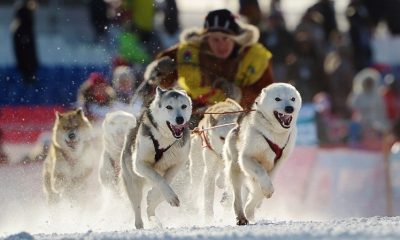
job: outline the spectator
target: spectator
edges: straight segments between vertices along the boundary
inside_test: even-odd
[[[321,92],[314,95],[313,101],[316,111],[316,123],[318,140],[320,146],[336,144],[344,144],[348,133],[347,128],[348,122],[344,119],[340,117],[335,116],[332,111],[330,96],[326,92]]]
[[[394,75],[390,74],[386,76],[385,77],[385,81],[386,87],[383,92],[383,95],[385,103],[386,110],[391,124],[393,124],[398,120],[400,119],[400,79],[396,78]]]
[[[268,16],[266,24],[266,28],[261,34],[261,42],[272,52],[274,57],[272,58],[274,77],[277,82],[287,82],[287,70],[286,61],[289,56],[293,54],[293,47],[294,41],[293,36],[286,28],[284,19],[282,14],[278,11],[274,11]]]
[[[135,89],[137,88],[137,81],[132,68],[125,66],[119,66],[114,70],[113,75],[112,85],[115,91],[116,95],[116,100],[113,105],[112,110],[121,110],[129,112],[137,116],[140,112],[141,107],[143,103],[141,97],[137,95],[136,99],[132,99],[134,96]],[[134,102],[131,101],[134,100]]]
[[[253,24],[251,25],[259,26],[260,23],[262,19],[262,13],[259,5],[258,0],[239,0],[239,14],[240,14],[245,17],[248,23]]]
[[[352,117],[353,123],[359,124],[361,132],[360,135],[361,139],[357,139],[366,144],[372,143],[376,143],[381,140],[382,135],[386,131],[388,126],[387,117],[382,95],[380,94],[379,89],[380,73],[370,67],[359,72],[354,78],[352,91],[349,96],[348,101],[349,106],[352,112]]]
[[[333,2],[332,0],[319,0],[318,2],[313,5],[308,9],[307,8],[307,12],[313,12],[318,13],[322,17],[320,22],[322,27],[324,31],[324,36],[326,41],[329,41],[332,35],[338,31],[337,26],[337,24]]]
[[[33,14],[37,6],[36,0],[20,0],[15,5],[15,14],[14,19],[11,25],[11,30],[13,38],[14,50],[15,55],[18,69],[21,73],[25,83],[32,84],[36,82],[37,78],[36,74],[39,65],[36,50],[36,41],[34,31],[34,18]]]
[[[193,101],[195,110],[223,100],[227,97],[237,100],[245,108],[250,108],[256,97],[260,93],[261,89],[273,82],[271,59],[272,55],[267,49],[257,42],[259,38],[259,32],[257,28],[251,25],[244,24],[240,25],[231,12],[225,9],[221,9],[209,12],[205,19],[204,26],[201,30],[186,30],[181,36],[181,42],[160,54],[159,59],[152,64],[165,63],[165,59],[172,59],[176,64],[162,64],[171,67],[168,74],[163,74],[159,78],[159,84],[163,87],[169,87],[177,85],[187,91]]]
[[[332,103],[332,113],[338,117],[349,119],[350,115],[350,111],[347,105],[346,100],[351,91],[353,83],[354,72],[353,65],[351,61],[351,51],[344,36],[340,34],[334,34],[332,38],[332,49],[326,56],[324,62],[324,70],[327,77]]]
[[[175,0],[165,0],[165,3],[162,10],[163,10],[164,15],[163,20],[163,27],[164,27],[162,31],[158,31],[160,39],[162,43],[163,48],[167,48],[175,44],[179,41],[180,24],[179,19],[179,13],[177,5]]]
[[[392,165],[394,160],[395,162],[396,160],[397,169],[399,169],[400,165],[400,121],[399,119],[394,123],[388,138],[390,150],[389,156],[389,160],[391,160]],[[395,175],[399,176],[398,175],[400,174],[397,171]],[[398,180],[397,183],[399,183]]]
[[[3,143],[4,145],[3,138],[3,132],[0,128],[0,166],[1,164],[5,164],[9,163],[9,159],[8,155],[3,148]]]
[[[369,66],[372,62],[372,58],[371,37],[373,29],[373,25],[368,10],[365,6],[362,0],[351,0],[346,10],[346,16],[349,22],[349,33],[351,41],[353,52],[353,59],[356,70],[358,71]]]
[[[106,40],[107,30],[109,24],[108,9],[108,4],[104,1],[106,0],[90,0],[88,4],[89,13],[90,15],[90,19],[95,35],[95,42],[103,42]]]
[[[288,81],[296,87],[302,96],[303,102],[312,102],[314,95],[320,92],[328,92],[328,85],[324,73],[322,64],[322,60],[320,57],[312,39],[309,33],[310,32],[303,31],[297,32],[295,36],[294,51],[295,54],[288,59]]]
[[[101,73],[92,72],[89,77],[80,87],[78,94],[78,105],[83,108],[84,112],[89,120],[96,122],[101,121],[109,110],[113,103],[116,95],[114,90],[107,82]]]

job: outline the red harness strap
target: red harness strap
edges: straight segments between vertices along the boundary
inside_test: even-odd
[[[276,144],[274,143],[270,140],[264,136],[263,136],[272,150],[276,155],[274,160],[274,164],[276,164],[281,157],[283,153],[283,151],[288,143],[288,142],[290,138],[290,134],[287,140],[287,141],[283,147],[281,148]]]

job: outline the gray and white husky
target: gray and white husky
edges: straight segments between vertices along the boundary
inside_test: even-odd
[[[170,184],[179,170],[188,159],[190,148],[190,132],[188,125],[192,111],[192,103],[190,97],[182,90],[164,90],[158,87],[156,91],[156,95],[154,99],[150,104],[149,108],[144,111],[136,127],[131,129],[126,139],[124,148],[121,159],[122,179],[127,194],[135,214],[135,228],[143,228],[143,223],[141,213],[141,205],[143,189],[147,181],[152,187],[147,196],[147,215],[150,221],[155,217],[155,210],[164,197],[167,202],[172,206],[180,206],[180,201]]]
[[[262,90],[252,107],[253,111],[239,117],[238,122],[238,126],[231,130],[226,139],[223,149],[223,157],[225,161],[227,179],[234,191],[234,209],[238,226],[248,224],[248,219],[254,218],[254,209],[260,205],[264,197],[268,198],[272,196],[274,190],[271,179],[271,175],[276,170],[277,164],[287,159],[294,147],[297,132],[296,123],[302,100],[300,94],[292,85],[284,83],[273,83]],[[249,194],[241,194],[246,185]]]

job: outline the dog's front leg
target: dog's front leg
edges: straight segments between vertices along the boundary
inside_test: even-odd
[[[147,179],[151,182],[153,186],[158,186],[161,191],[161,192],[167,201],[171,206],[176,206],[177,208],[180,204],[179,198],[170,186],[164,177],[163,177],[152,168],[148,163],[141,161],[136,161],[135,168],[138,174],[139,174]]]
[[[245,205],[245,212],[246,218],[250,220],[254,220],[254,213],[256,208],[260,205],[262,201],[264,196],[259,184],[258,183],[254,181],[250,181],[249,186],[248,184],[249,190],[249,192],[247,197],[247,201]]]
[[[47,171],[44,174],[44,185],[45,191],[47,194],[47,200],[50,205],[53,204],[57,203],[60,199],[60,196],[58,192],[54,189],[54,185],[52,182],[51,173]]]
[[[65,187],[68,183],[67,184],[67,180],[64,174],[59,172],[55,172],[53,176],[53,188],[55,191],[56,192],[60,194],[64,191]]]
[[[231,162],[230,161],[228,168],[228,178],[232,188],[234,192],[234,203],[233,205],[236,217],[237,223],[237,225],[246,225],[248,224],[248,220],[246,218],[243,210],[242,191],[244,181],[243,176],[239,168],[235,166],[235,164]]]
[[[256,180],[260,185],[261,189],[263,193],[266,198],[270,198],[273,194],[274,190],[271,180],[268,174],[261,164],[255,159],[248,155],[243,155],[239,161],[242,165],[243,171],[248,175],[251,177],[255,178]]]
[[[162,199],[160,191],[157,187],[153,187],[149,192],[147,198],[147,214],[149,219],[153,216],[155,216],[155,210],[158,205],[162,202]],[[171,183],[178,172],[182,167],[183,164],[178,164],[171,167],[166,171],[164,175],[165,181],[169,184]]]
[[[143,183],[141,178],[133,171],[132,156],[132,152],[131,147],[132,141],[128,140],[132,138],[128,138],[127,142],[121,156],[121,177],[122,183],[125,189],[129,199],[135,215],[135,226],[138,230],[143,228],[143,223],[141,213],[141,205],[143,190]]]

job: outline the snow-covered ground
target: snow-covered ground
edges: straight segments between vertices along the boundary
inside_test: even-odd
[[[400,239],[400,217],[385,217],[373,216],[365,217],[359,213],[352,215],[350,208],[356,208],[358,203],[353,202],[323,203],[313,204],[314,199],[301,204],[301,191],[293,190],[293,186],[298,186],[298,180],[288,181],[288,176],[303,172],[302,168],[307,163],[295,158],[295,164],[283,165],[281,170],[286,176],[284,181],[278,174],[274,196],[270,199],[264,201],[260,208],[256,213],[256,219],[247,226],[236,226],[233,212],[221,206],[217,200],[221,197],[221,192],[217,190],[215,221],[204,223],[201,215],[189,210],[186,204],[200,200],[192,195],[185,194],[182,187],[188,182],[187,172],[183,171],[173,186],[181,198],[182,205],[179,209],[171,207],[165,203],[161,204],[156,212],[162,227],[147,221],[144,215],[145,230],[134,230],[132,211],[127,201],[113,199],[105,203],[97,180],[97,172],[93,175],[91,191],[83,193],[89,204],[85,209],[81,210],[69,204],[62,204],[56,209],[51,210],[47,207],[42,189],[42,163],[4,165],[0,167],[0,180],[1,184],[0,193],[0,239],[155,239],[294,239],[298,240],[323,239]],[[11,146],[6,149],[14,156],[20,155],[28,150],[30,145]],[[334,207],[332,214],[324,214],[323,207],[328,208]],[[92,154],[94,160],[99,159],[99,150]],[[318,166],[319,174],[325,174],[322,166]],[[305,155],[300,152],[295,152],[295,156]],[[350,214],[342,214],[347,208]],[[338,168],[334,164],[328,168]],[[381,200],[375,204],[382,205]],[[347,186],[352,187],[350,181]],[[339,201],[340,196],[334,198]],[[337,209],[337,215],[333,212]],[[319,189],[323,191],[328,189]]]

